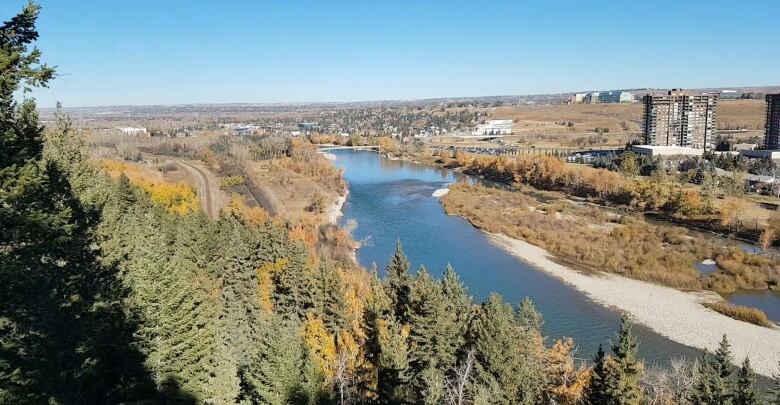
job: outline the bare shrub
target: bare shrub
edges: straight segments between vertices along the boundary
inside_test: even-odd
[[[325,200],[323,195],[317,192],[311,196],[308,206],[306,208],[307,211],[315,213],[320,213],[324,212],[325,204]]]

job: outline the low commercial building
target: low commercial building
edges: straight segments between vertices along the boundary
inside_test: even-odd
[[[590,93],[575,94],[570,101],[573,103],[584,103],[588,104],[609,103],[632,103],[636,101],[634,94],[629,92],[615,90],[617,91],[590,92]]]
[[[768,158],[774,160],[780,160],[780,150],[775,150],[768,149],[766,150],[739,150],[740,155],[751,158]]]
[[[575,94],[571,96],[570,101],[571,104],[578,104],[583,103],[587,93],[575,93]]]
[[[601,92],[597,93],[597,103],[631,103],[635,101],[634,95],[631,93],[623,91],[609,91],[605,92]]]
[[[243,124],[239,124],[234,126],[234,130],[237,135],[248,135],[255,134],[259,133],[262,129],[259,125],[255,125],[249,124],[247,125]]]
[[[319,130],[319,124],[316,122],[302,122],[298,124],[298,128],[301,130],[306,131],[314,131]]]
[[[661,156],[703,156],[704,150],[699,148],[695,148],[672,145],[631,145],[631,151],[639,154],[648,155],[652,157]]]
[[[147,129],[145,128],[129,127],[121,127],[117,129],[124,135],[137,135],[141,134],[148,135]]]
[[[757,144],[749,143],[736,143],[731,146],[733,150],[737,151],[746,150],[753,150],[757,148],[758,146]]]
[[[486,120],[484,124],[478,124],[472,132],[472,136],[487,136],[504,135],[508,135],[512,134],[512,130],[513,120]]]

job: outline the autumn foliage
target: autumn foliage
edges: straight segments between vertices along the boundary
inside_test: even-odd
[[[101,167],[110,175],[115,178],[123,174],[134,184],[146,192],[154,203],[161,205],[171,212],[176,213],[181,215],[198,211],[200,206],[197,196],[193,188],[187,184],[167,182],[151,175],[146,171],[127,163],[111,160],[104,160]]]
[[[569,261],[597,269],[679,288],[694,289],[706,288],[718,291],[731,291],[737,288],[766,288],[768,284],[780,282],[780,267],[771,258],[747,253],[737,248],[725,249],[709,239],[691,237],[684,228],[658,224],[650,224],[641,219],[628,216],[607,215],[601,208],[579,206],[573,203],[545,203],[522,193],[460,183],[450,187],[450,192],[441,199],[447,213],[463,216],[479,228],[525,240]],[[703,278],[694,265],[705,259],[714,259],[721,270]],[[695,207],[699,200],[695,195],[684,203]]]
[[[343,178],[343,173],[323,157],[317,153],[317,147],[311,143],[300,140],[294,140],[292,143],[292,151],[291,155],[272,160],[270,168],[270,172],[282,174],[286,171],[293,172],[313,179],[319,184],[327,189],[343,194],[346,189],[346,184]]]
[[[629,200],[630,193],[627,181],[618,173],[603,169],[596,169],[582,166],[576,168],[568,165],[558,157],[548,156],[519,155],[514,158],[480,156],[466,159],[463,169],[465,173],[476,175],[492,180],[506,183],[527,184],[540,189],[564,192],[568,194],[615,202],[625,202]]]
[[[240,218],[249,224],[260,225],[264,223],[270,219],[270,216],[266,210],[261,207],[248,207],[244,198],[237,194],[232,196],[229,208],[230,212],[237,217]]]

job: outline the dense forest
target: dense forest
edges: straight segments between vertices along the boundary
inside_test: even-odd
[[[495,294],[477,305],[451,267],[436,278],[423,267],[413,273],[400,243],[383,278],[325,255],[315,256],[281,224],[240,209],[227,209],[216,222],[198,210],[180,209],[153,201],[148,192],[121,176],[114,179],[89,159],[85,147],[67,117],[59,116],[57,124],[45,129],[40,125],[33,100],[16,98],[27,87],[43,86],[56,75],[52,68],[40,62],[40,52],[31,46],[38,36],[34,26],[39,9],[32,3],[0,27],[0,355],[0,403],[103,404],[128,403],[292,404],[367,403],[392,404],[521,404],[556,403],[627,404],[650,403],[753,404],[761,401],[749,362],[735,368],[725,337],[718,351],[672,372],[646,370],[639,358],[630,320],[625,317],[607,355],[602,349],[590,365],[575,359],[575,343],[568,339],[551,341],[542,336],[543,319],[528,299],[514,307]],[[780,403],[779,386],[771,393],[774,403]]]

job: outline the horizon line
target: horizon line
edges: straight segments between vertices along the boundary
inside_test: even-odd
[[[368,103],[408,103],[454,99],[471,100],[485,98],[493,98],[559,96],[605,91],[636,91],[669,90],[676,88],[694,91],[702,91],[712,89],[734,89],[757,88],[780,88],[780,84],[774,85],[730,86],[705,87],[697,88],[673,87],[666,88],[656,87],[637,87],[607,90],[587,90],[550,93],[516,94],[490,95],[468,96],[448,96],[404,99],[400,98],[392,99],[370,99],[347,101],[290,101],[268,102],[210,102],[178,103],[120,104],[70,106],[62,106],[63,109],[99,108],[142,107],[164,107],[187,106],[243,105],[258,106],[323,105],[353,104]],[[58,107],[36,107],[40,110],[56,110]]]

